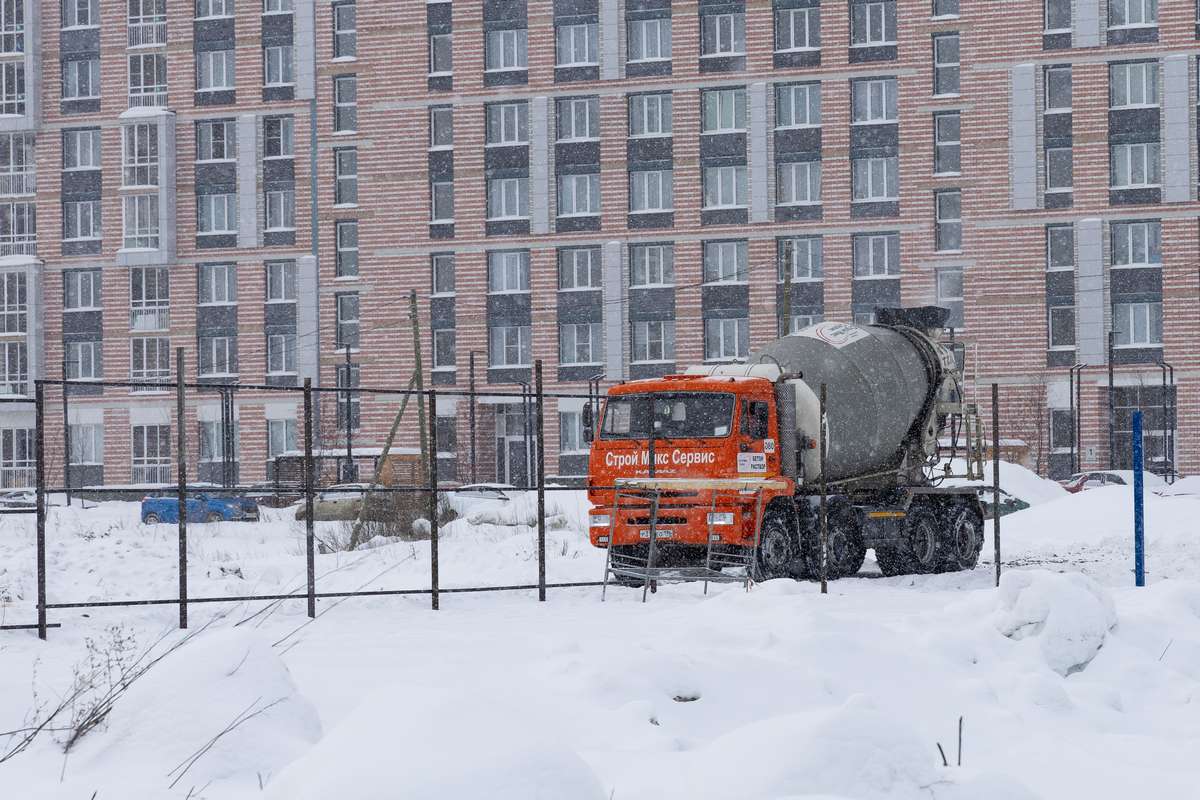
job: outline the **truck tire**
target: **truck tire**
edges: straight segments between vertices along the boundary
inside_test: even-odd
[[[793,530],[786,513],[778,510],[771,510],[766,513],[761,526],[758,550],[755,555],[752,578],[756,581],[763,581],[775,578],[795,577],[798,569],[799,554]]]
[[[852,509],[844,507],[829,514],[827,525],[828,529],[828,578],[848,577],[856,574],[861,568],[865,558],[866,549],[862,543],[861,534],[855,513]]]
[[[911,573],[926,574],[936,572],[944,560],[947,538],[942,532],[938,517],[932,510],[924,507],[910,508],[905,523],[904,541],[901,551],[907,558]]]
[[[905,553],[898,548],[892,547],[876,547],[875,554],[877,563],[883,576],[888,577],[894,577],[914,573],[910,560]]]
[[[149,512],[143,516],[143,524],[150,525],[155,525],[161,523],[161,519],[157,513]]]
[[[976,510],[964,504],[957,504],[947,508],[943,514],[942,528],[947,538],[944,550],[943,567],[944,571],[958,571],[975,569],[983,544],[983,524]]]

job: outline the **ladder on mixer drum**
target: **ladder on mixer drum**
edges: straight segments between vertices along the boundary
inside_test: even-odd
[[[753,566],[757,556],[763,516],[763,490],[786,490],[787,484],[780,480],[749,478],[724,479],[665,478],[617,478],[609,523],[610,527],[601,600],[605,599],[610,580],[623,578],[642,585],[644,603],[649,592],[656,590],[658,583],[704,582],[705,594],[709,583],[743,583],[748,590],[753,580]],[[721,538],[715,533],[709,516],[704,566],[662,566],[657,561],[659,540],[658,523],[660,500],[664,494],[709,490],[712,494],[710,512],[715,509],[719,492],[735,492],[741,495],[754,494],[754,544],[753,548],[713,546]],[[622,499],[637,501],[636,507],[624,506],[624,510],[649,510],[648,530],[641,532],[647,543],[644,553],[615,553],[613,544],[616,522],[623,508]]]

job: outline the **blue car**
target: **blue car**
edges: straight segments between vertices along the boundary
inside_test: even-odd
[[[242,497],[214,497],[204,494],[189,495],[186,502],[187,518],[189,522],[254,521],[259,518],[258,504],[253,499]],[[179,518],[177,497],[144,497],[141,504],[141,519],[144,524],[177,523]]]

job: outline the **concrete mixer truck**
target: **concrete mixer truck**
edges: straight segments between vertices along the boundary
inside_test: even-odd
[[[939,307],[877,308],[875,325],[822,322],[767,344],[742,363],[690,368],[683,374],[620,383],[584,408],[585,436],[592,440],[589,464],[590,541],[617,554],[645,554],[653,537],[658,565],[696,566],[716,547],[745,553],[756,579],[815,576],[821,564],[820,505],[825,502],[826,569],[829,577],[850,576],[859,570],[870,547],[884,575],[964,570],[975,567],[983,540],[983,513],[975,489],[940,485],[949,472],[946,447],[954,447],[961,463],[978,466],[964,477],[979,477],[981,440],[975,408],[964,401],[962,374],[953,351],[938,341],[949,312]],[[622,481],[634,485],[644,477],[664,479],[654,493],[619,490]],[[819,386],[826,385],[825,456],[822,460]]]

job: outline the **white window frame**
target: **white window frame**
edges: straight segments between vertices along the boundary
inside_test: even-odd
[[[672,20],[670,16],[645,19],[630,19],[627,24],[627,44],[628,56],[627,63],[644,63],[664,61],[670,61],[672,57]],[[654,47],[646,46],[652,42]]]
[[[600,173],[573,173],[558,175],[557,197],[559,217],[572,217],[595,216],[600,214],[601,199],[600,194]]]
[[[429,70],[428,75],[432,77],[449,76],[453,75],[453,33],[439,33],[430,35],[428,40],[429,54]],[[449,60],[449,64],[440,64],[441,56],[445,56]]]
[[[672,363],[675,359],[675,320],[650,320],[634,321],[631,326],[631,363],[641,364],[648,363]]]
[[[881,78],[857,79],[851,81],[852,109],[852,125],[887,124],[898,122],[898,81],[891,76]]]
[[[1116,190],[1147,188],[1161,187],[1162,156],[1160,142],[1139,142],[1139,143],[1110,144],[1110,188]]]
[[[130,338],[130,381],[165,381],[171,377],[171,353],[170,338],[166,336],[135,336]],[[161,391],[166,388],[165,383],[163,389],[156,387],[135,387],[134,391]],[[141,366],[137,366],[140,360]]]
[[[431,297],[454,297],[456,293],[456,259],[454,253],[436,253],[431,256]],[[447,273],[449,288],[446,289]]]
[[[290,159],[294,157],[294,118],[290,115],[274,115],[264,118],[263,128],[264,144],[264,160],[273,159]],[[279,153],[272,153],[270,145],[273,141],[278,143]],[[277,131],[271,131],[269,126],[279,125]]]
[[[333,78],[334,111],[334,134],[351,134],[357,132],[357,75],[340,75]],[[344,96],[347,92],[354,96],[349,100]]]
[[[195,19],[197,20],[229,18],[233,16],[234,4],[234,0],[196,0],[195,5]]]
[[[104,461],[104,423],[71,423],[70,428],[70,441],[71,445],[70,466],[87,466],[102,465]]]
[[[738,87],[734,88],[714,89],[703,90],[701,100],[701,134],[709,134],[745,132],[748,122],[747,97],[745,88]]]
[[[589,453],[589,448],[583,437],[582,413],[578,411],[560,410],[558,411],[559,423],[559,455],[585,455]]]
[[[742,285],[748,283],[748,243],[744,240],[704,241],[702,257],[703,278],[705,285],[729,284]]]
[[[237,337],[229,334],[219,336],[199,336],[197,340],[198,358],[198,375],[205,377],[230,377],[238,374],[237,363]]]
[[[899,200],[898,177],[898,156],[884,156],[866,158],[852,159],[852,202],[892,202]],[[862,196],[855,195],[860,183],[854,180],[855,172],[864,171],[865,183],[861,186],[866,190]],[[895,182],[894,192],[888,185],[894,175]]]
[[[744,12],[729,12],[725,13],[701,13],[701,34],[700,38],[701,58],[724,58],[744,56],[746,52],[746,24]]]
[[[454,140],[454,119],[452,106],[444,105],[431,107],[429,111],[429,151],[448,151],[453,150]],[[448,133],[448,141],[439,143],[439,139],[443,139]]]
[[[236,234],[238,230],[238,195],[234,193],[224,193],[202,194],[197,195],[197,235],[217,235]]]
[[[294,9],[293,0],[264,0],[263,11],[263,15],[280,14],[292,14]]]
[[[585,291],[594,291],[602,288],[602,274],[601,253],[599,247],[571,247],[558,250],[558,290],[562,292]]]
[[[86,200],[84,201],[63,201],[63,241],[93,241],[102,239],[101,215],[101,200]]]
[[[673,133],[673,95],[669,92],[663,93],[635,94],[629,96],[629,138],[650,138],[671,137]]]
[[[1162,346],[1163,317],[1162,312],[1162,301],[1152,302],[1112,303],[1112,329],[1114,333],[1114,348],[1157,348]]]
[[[1046,229],[1046,272],[1063,271],[1075,271],[1075,240],[1073,223],[1048,225]],[[1055,231],[1070,231],[1070,261],[1066,264],[1054,264],[1055,246]]]
[[[331,8],[333,43],[333,61],[346,61],[355,59],[357,55],[357,12],[356,3],[351,0],[347,2],[334,2]],[[344,25],[343,15],[338,12],[348,11],[351,18],[348,27]],[[347,49],[351,52],[342,52]]]
[[[237,142],[236,120],[231,119],[219,119],[215,120],[201,120],[196,122],[196,163],[230,162],[236,160]]]
[[[719,166],[705,167],[703,171],[704,190],[703,195],[703,206],[704,210],[746,208],[748,204],[748,169],[746,165],[725,165]]]
[[[101,139],[100,128],[82,128],[78,129],[63,129],[63,171],[74,171],[93,170],[101,168]]]
[[[492,178],[488,180],[487,219],[494,221],[529,219],[528,177],[511,177],[509,178]]]
[[[820,6],[813,7],[776,9],[775,14],[775,53],[816,51],[820,49]],[[801,44],[797,44],[798,39],[804,40]],[[802,24],[802,30],[798,29]],[[798,33],[803,35],[798,37]]]
[[[271,45],[263,47],[264,81],[264,87],[290,87],[295,85],[295,70],[294,45]]]
[[[72,312],[93,311],[102,309],[102,275],[100,269],[69,269],[63,271],[64,289],[64,312],[68,313]]]
[[[776,86],[776,129],[820,128],[821,124],[821,86],[819,82],[810,82],[806,83],[784,84]],[[803,108],[802,114],[796,112]]]
[[[961,252],[963,245],[963,226],[962,193],[960,189],[939,190],[934,193],[935,207],[935,252]],[[950,201],[957,198],[958,209],[957,216],[951,216],[952,212],[943,207],[945,201]],[[949,237],[948,241],[944,242],[942,237]],[[953,239],[957,240],[955,247]],[[952,246],[943,246],[945,243]]]
[[[488,294],[494,295],[507,294],[528,294],[530,290],[530,255],[528,250],[507,250],[505,251],[491,251],[487,253],[488,275]]]
[[[588,323],[559,323],[559,364],[565,366],[577,366],[602,365],[604,357],[603,322],[592,322]],[[586,341],[580,337],[583,333]]]
[[[598,23],[589,22],[587,23],[563,24],[555,25],[556,47],[556,67],[562,68],[598,66],[599,62],[598,49]]]
[[[28,333],[28,280],[26,274],[21,271],[0,272],[0,334]]]
[[[454,181],[432,181],[430,185],[430,223],[445,224],[454,223]]]
[[[629,173],[630,188],[629,201],[629,214],[648,213],[664,213],[673,211],[673,170],[636,170]]]
[[[749,333],[749,317],[734,317],[732,318],[704,318],[704,362],[720,362],[739,361],[748,357]]]
[[[122,188],[151,188],[159,186],[159,156],[158,125],[154,123],[139,123],[122,126]]]
[[[268,190],[264,192],[264,231],[295,231],[295,188]]]
[[[899,234],[892,232],[887,233],[857,234],[852,237],[852,271],[854,280],[871,279],[891,279],[900,275]],[[859,251],[867,255],[867,263],[862,263],[855,257]]]
[[[339,147],[333,149],[334,171],[334,206],[339,207],[352,207],[358,204],[358,155],[356,147]]]
[[[1110,110],[1137,108],[1154,108],[1160,106],[1159,84],[1159,63],[1155,61],[1135,61],[1109,63],[1110,97]],[[1123,101],[1118,97],[1124,95]]]
[[[485,146],[506,146],[527,145],[529,138],[528,104],[525,100],[490,104],[486,105],[485,118]]]
[[[669,287],[674,285],[673,257],[673,245],[665,243],[658,244],[646,244],[630,245],[629,250],[631,288],[652,288]]]
[[[174,454],[171,445],[171,426],[167,424],[131,425],[131,474],[134,484],[170,484]]]
[[[1109,0],[1108,30],[1151,28],[1158,27],[1158,0]],[[1137,14],[1130,14],[1130,10],[1136,10]],[[1123,17],[1122,21],[1115,21],[1119,17]]]
[[[1043,74],[1044,86],[1044,105],[1046,113],[1068,113],[1072,112],[1073,94],[1073,71],[1071,65],[1054,65],[1046,67]],[[1052,91],[1055,81],[1051,81],[1053,76],[1060,76],[1064,73],[1067,77],[1066,90],[1071,96],[1066,105],[1055,105],[1054,92]]]
[[[122,196],[123,232],[123,250],[152,250],[160,248],[159,209],[159,199],[157,193],[130,194]]]
[[[128,98],[130,107],[145,107],[164,106],[167,101],[167,71],[165,54],[161,52],[134,52],[129,54],[127,61],[128,67]]]
[[[595,96],[581,97],[559,98],[556,103],[557,141],[564,142],[597,141],[599,137],[599,99]]]
[[[127,11],[128,47],[133,48],[166,44],[167,30],[165,0],[132,0],[126,4]]]
[[[170,273],[167,267],[134,267],[130,273],[130,330],[137,333],[169,330],[170,294]]]
[[[531,367],[532,360],[531,337],[532,329],[530,325],[514,325],[510,326],[489,326],[489,369],[504,369]],[[510,360],[511,355],[516,357],[515,361]]]
[[[1070,33],[1072,29],[1073,4],[1072,0],[1044,0],[1043,8],[1044,22],[1044,33],[1049,34]],[[1052,16],[1057,16],[1051,13],[1051,7],[1061,8],[1065,4],[1066,12],[1066,25],[1051,26],[1051,20]]]
[[[945,267],[937,269],[935,275],[935,289],[936,305],[949,309],[951,313],[947,320],[947,326],[955,330],[964,330],[966,321],[962,318],[965,313],[965,270],[961,267]],[[958,294],[951,293],[950,288],[945,286],[947,279],[958,281]],[[953,324],[956,314],[959,318],[957,326]]]
[[[359,253],[358,220],[340,220],[335,223],[335,274],[337,278],[358,276],[359,267]]]
[[[335,351],[344,352],[348,349],[353,352],[359,350],[361,346],[361,301],[358,292],[335,293]]]
[[[1047,307],[1047,339],[1048,349],[1054,351],[1075,350],[1077,346],[1076,315],[1076,307],[1072,305],[1057,305]],[[1055,317],[1068,312],[1071,318],[1071,323],[1069,327],[1072,342],[1068,343],[1056,343],[1054,334],[1055,328]]]
[[[198,292],[197,297],[197,305],[202,307],[217,306],[237,306],[237,272],[236,265],[231,263],[220,264],[198,264],[197,269]]]
[[[0,63],[0,116],[24,116],[26,109],[27,85],[23,60]]]
[[[852,3],[850,27],[851,31],[851,48],[859,48],[893,46],[897,43],[898,12],[895,3],[881,2]],[[892,14],[888,14],[890,4]]]
[[[432,341],[432,367],[434,371],[443,372],[453,372],[457,369],[456,356],[456,328],[438,328],[433,330]]]
[[[951,97],[958,96],[961,92],[961,41],[959,33],[955,32],[933,34],[932,38],[933,48],[933,94],[937,97]],[[942,51],[952,42],[956,53],[952,59]],[[944,80],[953,82],[953,89],[939,90],[939,84]]]
[[[934,125],[934,175],[943,175],[948,176],[961,174],[962,159],[961,138],[961,115],[959,111],[936,112],[933,117]],[[943,131],[940,123],[946,120],[954,120],[959,128],[956,138],[943,138]],[[945,150],[951,150],[954,154],[953,158],[957,165],[957,169],[939,169],[939,163],[942,159],[941,154]],[[947,131],[945,136],[950,136]],[[946,159],[950,158],[948,153]]]
[[[236,88],[236,64],[235,51],[231,49],[204,51],[196,53],[195,87],[197,92],[231,91]]]
[[[821,205],[821,195],[822,162],[818,160],[813,161],[777,162],[776,186],[777,190],[776,204],[782,206]]]
[[[524,28],[513,28],[488,31],[485,35],[485,72],[494,73],[526,70],[528,66],[528,31]]]
[[[1065,192],[1073,192],[1073,147],[1066,147],[1051,147],[1045,149],[1045,167],[1046,193]],[[1060,180],[1062,176],[1059,170],[1065,166],[1067,171],[1066,182]]]
[[[293,333],[283,333],[281,334],[268,334],[266,338],[266,375],[293,375],[297,373],[297,335]]]
[[[1162,268],[1162,236],[1161,223],[1156,220],[1138,220],[1136,221],[1115,221],[1110,224],[1110,269]],[[1123,249],[1128,255],[1128,260],[1121,262],[1117,261],[1119,249]],[[1118,242],[1119,238],[1124,240],[1119,248]]]
[[[62,30],[86,29],[99,27],[99,0],[65,0],[62,11]]]
[[[265,264],[266,278],[266,304],[295,304],[297,300],[297,285],[298,275],[296,262],[288,260],[269,261]]]
[[[267,419],[268,435],[268,459],[274,459],[283,454],[297,451],[298,435],[298,424],[295,418]]]
[[[778,282],[783,284],[785,271],[791,270],[791,283],[804,282],[818,282],[823,280],[823,240],[821,236],[799,236],[785,238],[778,240],[779,268]]]
[[[79,100],[92,99],[100,97],[100,62],[98,58],[64,60],[62,64],[62,100]],[[86,67],[85,74],[80,73]]]

